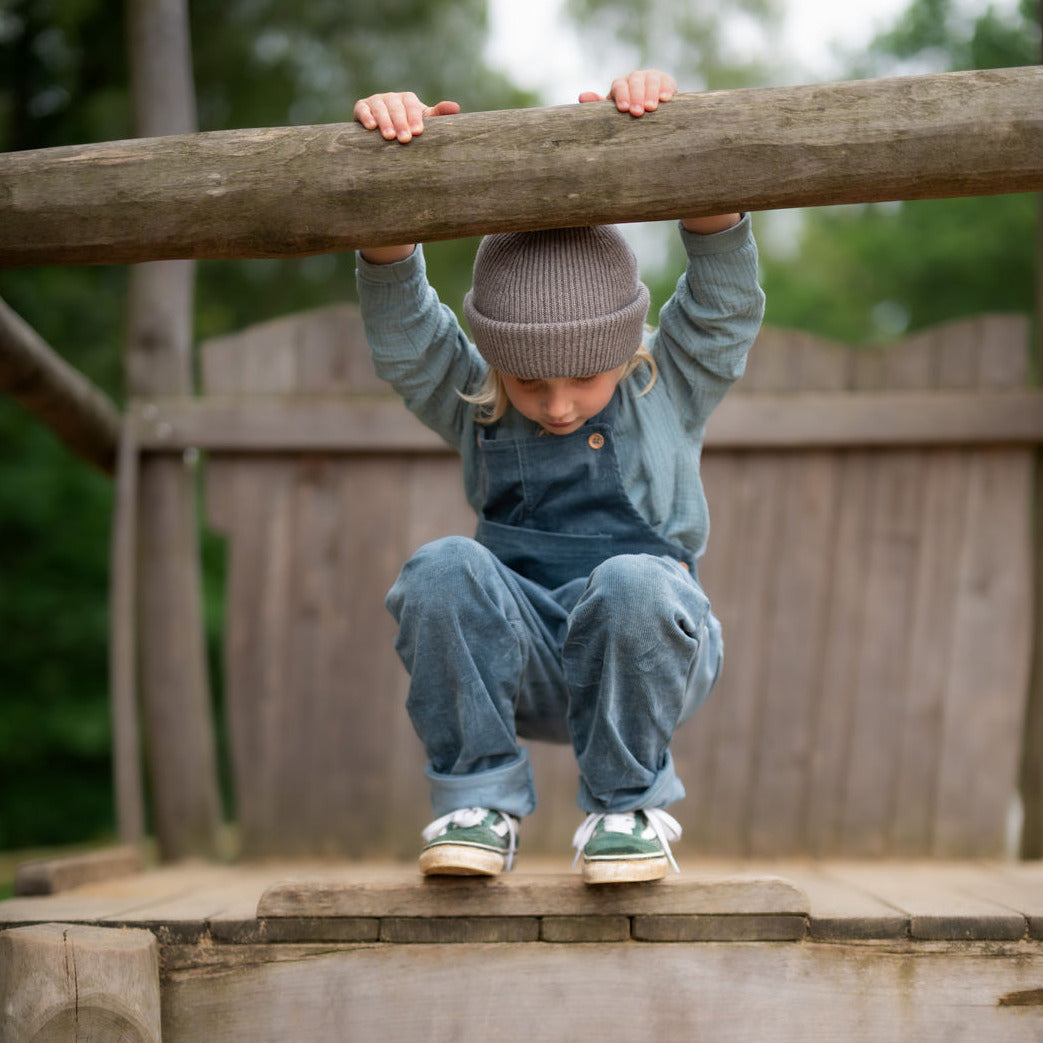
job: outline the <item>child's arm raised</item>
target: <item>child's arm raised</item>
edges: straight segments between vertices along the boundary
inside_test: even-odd
[[[648,112],[655,111],[661,102],[668,102],[677,92],[677,84],[673,77],[657,70],[640,70],[614,80],[606,97],[590,91],[579,94],[579,102],[614,100],[619,111],[637,118]],[[739,224],[741,214],[734,213],[706,217],[682,218],[681,222],[686,230],[699,234],[714,234]]]
[[[396,140],[405,144],[424,131],[424,118],[458,113],[460,109],[459,103],[443,100],[433,106],[427,106],[412,92],[391,92],[373,95],[355,102],[354,117],[366,130],[378,130],[387,141]],[[404,259],[414,253],[415,243],[389,246],[364,248],[361,252],[364,259],[374,264],[389,264]]]

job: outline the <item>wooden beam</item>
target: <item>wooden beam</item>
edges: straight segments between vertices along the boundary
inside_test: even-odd
[[[132,709],[134,681],[140,676],[142,720],[151,785],[152,821],[163,859],[217,855],[221,813],[216,747],[205,643],[195,470],[187,461],[172,457],[148,459],[137,469],[132,438],[125,436],[123,481],[118,509],[124,511],[136,485],[136,530],[128,523],[113,546],[113,612],[118,622],[129,609],[136,609],[138,628],[134,636],[112,629],[113,709]],[[194,264],[169,259],[163,263],[139,265],[131,271],[125,356],[130,394],[192,394]],[[187,0],[131,0],[126,5],[128,57],[137,131],[144,135],[190,134],[196,127]],[[131,787],[117,799],[117,810],[130,810],[138,797]],[[113,752],[124,757],[129,780],[132,735]],[[138,827],[135,814],[120,827],[124,838],[132,838]],[[138,584],[133,592],[120,586],[129,578]]]
[[[1035,636],[1027,705],[1020,782],[1024,819],[1020,857],[1035,859],[1043,858],[1043,450],[1039,450],[1036,461],[1035,504]],[[1036,237],[1035,330],[1037,345],[1043,342],[1043,194],[1037,198]],[[1039,0],[1037,7],[1037,22],[1043,30],[1043,0]],[[1043,34],[1039,59],[1043,64]]]
[[[1043,390],[1005,390],[1001,391],[925,391],[757,393],[735,395],[721,403],[708,424],[706,444],[709,449],[777,449],[933,446],[1030,445],[1043,443]]]
[[[146,834],[145,796],[142,775],[142,739],[138,689],[139,654],[138,641],[138,507],[140,500],[140,459],[130,423],[125,421],[121,431],[110,534],[109,641],[108,645],[110,714],[112,733],[112,762],[117,830],[120,841],[127,846],[141,844]]]
[[[1043,444],[1043,390],[990,391],[778,393],[735,394],[720,404],[706,433],[707,450],[835,448],[977,445]],[[368,452],[449,453],[451,448],[404,409],[398,399],[370,397],[309,397],[298,400],[256,396],[246,398],[153,398],[131,402],[127,421],[141,451],[178,452],[191,448],[222,452]]]
[[[6,392],[53,431],[73,453],[109,474],[113,473],[120,426],[119,412],[108,396],[50,348],[34,330],[0,298],[0,391]]]
[[[639,120],[620,115],[610,103],[467,114],[430,120],[424,135],[405,147],[351,124],[226,131],[28,151],[0,156],[0,266],[64,263],[124,263],[158,259],[298,256],[379,244],[452,238],[515,229],[667,219],[687,215],[872,201],[1022,192],[1043,188],[1043,68],[1029,67],[804,86],[724,91],[681,96]]]

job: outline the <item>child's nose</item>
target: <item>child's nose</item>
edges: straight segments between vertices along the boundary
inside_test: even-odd
[[[566,416],[571,406],[568,394],[563,390],[551,390],[548,395],[547,402],[545,407],[547,412],[550,416]]]

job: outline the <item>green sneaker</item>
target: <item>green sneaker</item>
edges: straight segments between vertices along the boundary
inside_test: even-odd
[[[665,876],[669,866],[680,872],[670,849],[670,842],[680,839],[681,827],[673,817],[660,809],[644,809],[623,813],[591,813],[576,832],[572,842],[577,851],[573,866],[582,857],[583,882],[591,884],[643,882],[657,880]]]
[[[432,822],[423,831],[423,837],[426,842],[419,859],[420,871],[426,875],[496,875],[502,871],[511,869],[517,845],[518,820],[512,816],[491,809],[476,807],[459,809]]]

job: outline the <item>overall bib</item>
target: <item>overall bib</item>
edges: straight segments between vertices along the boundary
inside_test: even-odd
[[[535,793],[526,752],[517,737],[572,743],[580,772],[578,804],[586,812],[662,807],[685,795],[668,749],[674,731],[708,695],[719,672],[723,650],[720,627],[695,576],[695,563],[683,547],[661,537],[641,516],[625,492],[614,442],[619,390],[604,411],[570,435],[500,439],[495,426],[477,427],[483,507],[474,540],[453,536],[424,546],[406,563],[386,602],[400,624],[396,647],[412,678],[407,708],[430,759],[426,770],[436,816],[466,806],[488,806],[520,817],[535,809]]]

